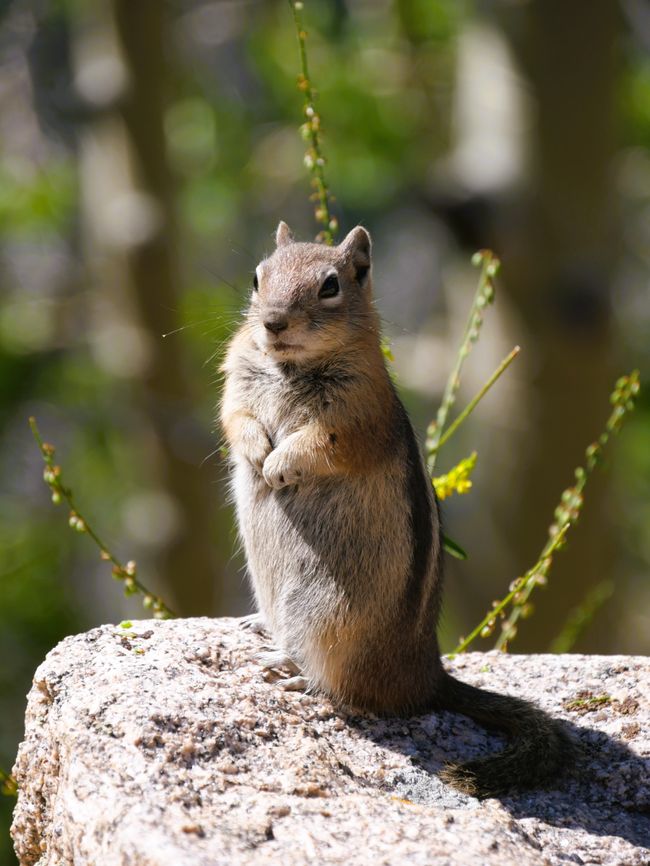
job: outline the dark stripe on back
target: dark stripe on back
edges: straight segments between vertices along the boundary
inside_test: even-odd
[[[424,598],[430,595],[424,592],[424,586],[431,560],[433,541],[432,518],[433,497],[428,487],[428,481],[423,466],[418,444],[409,419],[403,406],[399,403],[398,417],[401,424],[406,450],[407,471],[406,476],[406,493],[410,508],[412,539],[412,549],[409,575],[405,591],[405,599],[409,621],[416,614]]]

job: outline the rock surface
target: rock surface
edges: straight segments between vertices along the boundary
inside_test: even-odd
[[[26,734],[14,769],[21,787],[12,832],[21,866],[218,866],[222,864],[463,864],[528,864],[650,864],[650,659],[629,657],[539,656],[468,654],[448,664],[460,679],[532,699],[562,718],[584,746],[579,774],[559,782],[556,790],[478,801],[444,786],[435,774],[446,760],[472,757],[501,747],[504,741],[461,716],[445,713],[386,720],[344,713],[317,696],[285,692],[262,675],[253,659],[264,639],[240,629],[236,620],[135,621],[129,629],[108,625],[61,642],[37,670],[27,709]]]

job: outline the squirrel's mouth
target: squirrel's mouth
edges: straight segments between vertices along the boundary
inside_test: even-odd
[[[291,343],[287,343],[281,340],[277,340],[272,343],[271,347],[273,351],[282,352],[294,352],[303,350],[303,346],[299,344]]]

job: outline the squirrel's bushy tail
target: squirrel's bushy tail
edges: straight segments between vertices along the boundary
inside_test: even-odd
[[[521,699],[495,693],[466,684],[445,673],[439,694],[439,708],[463,714],[487,727],[504,731],[513,738],[512,744],[496,755],[460,764],[448,764],[441,773],[442,779],[463,792],[482,798],[505,793],[509,790],[542,787],[555,780],[574,762],[574,745],[559,722],[534,705]]]

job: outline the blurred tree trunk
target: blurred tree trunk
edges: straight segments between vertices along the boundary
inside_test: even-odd
[[[533,0],[517,11],[508,6],[502,17],[516,55],[531,88],[537,125],[536,148],[532,155],[532,183],[521,216],[509,226],[502,284],[529,331],[521,337],[527,361],[528,430],[514,446],[520,459],[516,489],[510,488],[501,505],[500,522],[521,572],[535,562],[561,491],[573,481],[573,468],[584,461],[584,448],[598,436],[609,409],[607,398],[616,377],[610,315],[611,281],[617,253],[612,167],[616,130],[615,113],[617,6],[607,0],[573,3],[556,0]],[[589,589],[607,577],[615,579],[609,480],[598,472],[589,483],[581,522],[572,532],[568,548],[556,558],[548,589],[535,592],[535,616],[521,625],[516,651],[544,650],[561,627],[570,608],[583,600]],[[580,649],[615,650],[615,607],[609,604],[580,642]],[[492,586],[506,584],[505,575],[492,575]]]
[[[163,118],[168,67],[165,56],[167,5],[154,0],[103,0],[82,9],[78,17],[75,50],[77,88],[89,112],[89,121],[81,137],[81,176],[87,258],[98,288],[95,326],[114,339],[112,365],[127,379],[133,399],[139,441],[132,443],[143,472],[137,481],[161,495],[172,516],[167,534],[162,530],[153,557],[161,593],[177,611],[184,614],[214,614],[219,600],[216,552],[213,537],[215,525],[208,471],[198,466],[206,452],[189,453],[193,441],[202,437],[191,432],[194,403],[180,340],[162,341],[162,334],[177,325],[179,280],[171,180],[165,153]]]

